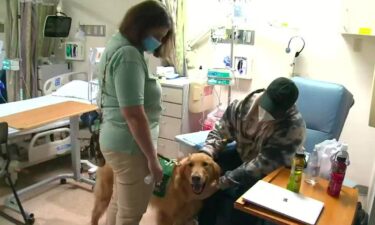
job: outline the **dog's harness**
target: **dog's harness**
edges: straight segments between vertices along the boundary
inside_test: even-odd
[[[160,197],[164,197],[165,196],[168,184],[171,179],[175,166],[178,166],[179,164],[176,159],[169,159],[159,154],[158,153],[158,158],[162,168],[163,172],[163,177],[161,182],[155,185],[155,187],[153,193],[156,196]]]

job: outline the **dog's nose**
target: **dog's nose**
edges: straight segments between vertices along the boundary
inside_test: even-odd
[[[195,183],[199,183],[201,179],[201,177],[196,175],[193,175],[192,178],[192,182]]]

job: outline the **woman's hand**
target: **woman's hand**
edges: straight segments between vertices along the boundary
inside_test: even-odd
[[[161,182],[163,177],[163,173],[162,168],[156,156],[156,159],[148,161],[148,167],[151,174],[153,178],[155,183],[159,183]]]

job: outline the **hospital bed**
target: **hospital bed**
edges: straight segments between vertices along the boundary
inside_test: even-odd
[[[69,119],[65,119],[34,129],[22,131],[9,127],[9,142],[21,150],[17,152],[17,156],[18,160],[13,160],[9,168],[13,181],[17,181],[17,170],[25,168],[51,159],[67,153],[71,151],[71,142],[69,124]],[[73,72],[64,74],[48,79],[43,86],[43,90],[44,96],[26,100],[8,103],[4,104],[0,104],[0,117],[2,117],[21,112],[63,102],[71,101],[94,104],[96,103],[96,97],[98,89],[97,81],[87,81],[88,77],[86,72]],[[96,167],[87,161],[83,161],[91,167]],[[83,80],[75,80],[77,79],[85,79]]]
[[[72,173],[62,174],[46,179],[16,192],[18,196],[22,195],[33,191],[56,180],[60,180],[60,182],[65,183],[67,178],[93,185],[94,181],[81,176],[80,167],[80,150],[78,138],[79,124],[79,115],[83,113],[89,112],[97,109],[96,105],[90,104],[95,102],[96,95],[98,88],[95,84],[95,81],[91,83],[86,81],[67,79],[63,82],[59,83],[62,79],[74,75],[70,73],[60,77],[58,82],[55,78],[51,80],[52,84],[59,87],[54,91],[47,95],[22,101],[8,103],[0,105],[0,121],[8,122],[9,125],[17,128],[8,127],[8,137],[15,139],[28,134],[35,134],[30,142],[28,150],[28,164],[36,163],[54,157],[58,155],[59,150],[71,148],[72,166]],[[50,135],[54,132],[64,132],[68,134],[65,138],[56,143],[54,142],[45,142],[40,145],[35,145],[41,137],[45,137]],[[11,195],[5,198],[5,206],[18,212],[22,209],[17,205],[15,195]],[[20,126],[20,120],[25,120],[24,124],[29,124]],[[31,219],[33,214],[25,212]],[[43,116],[39,116],[37,112],[42,112]],[[60,120],[64,118],[69,118],[69,120]],[[70,82],[64,84],[66,80]],[[44,125],[49,121],[49,125]],[[63,126],[69,126],[69,129]]]

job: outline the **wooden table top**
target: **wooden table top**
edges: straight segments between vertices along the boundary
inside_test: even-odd
[[[7,122],[8,126],[19,130],[23,130],[35,128],[58,120],[63,119],[89,112],[97,109],[97,106],[89,104],[71,101],[66,101],[68,102],[64,102],[38,108],[17,113],[8,116],[0,117],[0,122]]]
[[[358,191],[355,189],[343,186],[339,198],[334,198],[327,194],[328,181],[318,177],[318,183],[314,186],[310,185],[303,181],[301,185],[300,193],[304,195],[315,199],[324,202],[324,208],[316,224],[319,225],[352,225],[356,210],[358,198]],[[301,223],[271,211],[252,204],[246,203],[243,200],[241,196],[234,204],[237,209],[254,215],[264,219],[272,221],[278,224],[287,225],[296,225]],[[280,168],[267,175],[263,180],[278,186],[286,188],[289,177],[290,170],[285,168]]]

